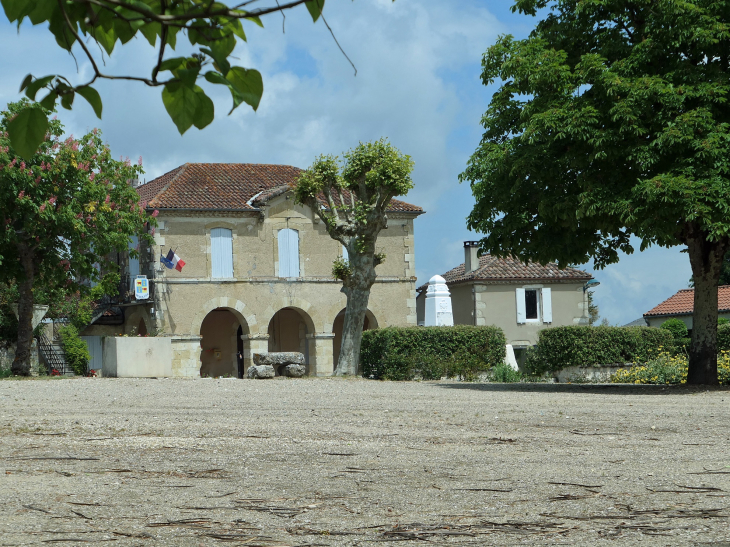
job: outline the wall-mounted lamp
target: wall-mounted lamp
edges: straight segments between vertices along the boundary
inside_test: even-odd
[[[585,293],[588,289],[593,288],[601,284],[599,283],[601,282],[594,280],[589,280],[583,287],[583,292]]]

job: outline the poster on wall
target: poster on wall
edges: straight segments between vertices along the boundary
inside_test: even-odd
[[[135,279],[135,298],[138,300],[145,300],[149,299],[149,281],[145,275],[138,275]]]

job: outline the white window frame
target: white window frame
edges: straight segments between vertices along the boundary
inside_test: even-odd
[[[553,322],[552,313],[552,298],[551,289],[541,286],[525,286],[516,289],[517,324],[549,324]],[[537,305],[537,318],[527,318],[526,313],[526,291],[536,291]]]

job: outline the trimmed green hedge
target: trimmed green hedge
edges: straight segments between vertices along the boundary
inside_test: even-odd
[[[392,327],[367,331],[363,333],[360,360],[362,375],[367,378],[395,380],[410,380],[417,376],[427,379],[439,379],[443,376],[459,376],[465,379],[474,379],[478,373],[504,361],[506,350],[506,339],[501,329],[494,327],[453,326],[455,327],[412,327],[406,328]]]
[[[730,323],[726,323],[718,325],[717,342],[717,347],[718,353],[722,351],[730,351]]]
[[[657,355],[660,347],[672,350],[674,346],[673,334],[665,329],[645,327],[610,327],[568,326],[550,328],[539,331],[537,346],[528,353],[526,367],[530,373],[538,375],[548,372],[554,372],[570,366],[588,367],[619,363],[644,362]]]

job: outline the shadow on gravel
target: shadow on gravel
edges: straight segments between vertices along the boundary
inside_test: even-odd
[[[705,392],[730,392],[730,386],[684,386],[613,384],[575,384],[543,383],[468,383],[439,383],[434,385],[446,389],[457,389],[493,392],[521,392],[544,393],[584,393],[622,395],[688,395]]]

